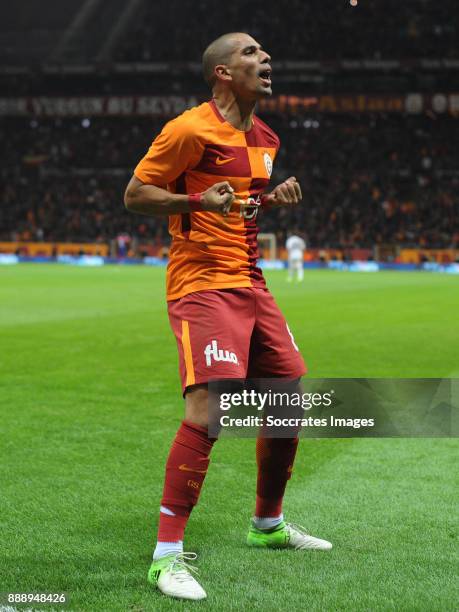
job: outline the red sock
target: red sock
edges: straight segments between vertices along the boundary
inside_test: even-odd
[[[258,469],[256,505],[255,516],[260,517],[278,517],[282,512],[282,503],[287,482],[290,479],[298,443],[298,438],[257,438],[256,453]]]
[[[166,465],[166,473],[161,506],[169,511],[172,515],[160,512],[158,532],[158,541],[167,542],[175,542],[183,539],[185,527],[193,507],[197,502],[210,460],[209,455],[215,440],[208,438],[208,432],[206,428],[184,420],[181,425],[172,444]]]

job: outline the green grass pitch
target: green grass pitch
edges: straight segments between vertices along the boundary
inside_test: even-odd
[[[216,444],[200,503],[190,520],[185,549],[197,552],[201,579],[209,600],[195,604],[167,600],[146,583],[169,444],[182,417],[175,341],[169,329],[164,298],[164,269],[112,266],[94,269],[35,264],[0,268],[1,536],[0,591],[69,592],[71,610],[96,611],[223,610],[457,611],[458,594],[455,585],[456,546],[457,440],[448,439],[303,440],[284,504],[287,518],[334,542],[334,550],[329,554],[248,550],[243,543],[253,507],[255,482],[254,440],[225,439]],[[284,313],[309,366],[311,376],[438,377],[459,375],[459,278],[425,273],[357,273],[310,271],[302,285],[287,285],[283,272],[267,272],[268,283]]]

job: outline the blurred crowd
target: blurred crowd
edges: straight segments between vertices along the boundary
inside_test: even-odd
[[[459,171],[454,147],[459,138],[459,121],[433,116],[329,115],[273,116],[263,117],[281,137],[281,150],[276,160],[272,181],[274,185],[293,174],[300,180],[304,196],[303,204],[295,209],[284,208],[259,213],[260,231],[275,233],[281,245],[293,228],[303,234],[309,247],[370,248],[377,244],[395,244],[434,248],[459,246]],[[108,242],[122,235],[141,244],[161,245],[168,243],[166,221],[134,215],[123,209],[123,192],[134,168],[165,121],[136,118],[70,119],[1,119],[0,124],[0,147],[3,163],[0,172],[0,240],[66,241],[71,242]]]
[[[0,196],[2,206],[0,216],[0,238],[4,240],[31,240],[81,242],[107,242],[124,233],[150,241],[161,242],[165,237],[165,226],[150,218],[138,218],[126,212],[123,205],[123,193],[136,161],[143,155],[153,136],[160,128],[160,123],[118,119],[80,119],[4,120],[0,124],[0,147],[4,164],[1,171]]]
[[[143,10],[117,49],[116,59],[122,61],[199,61],[204,47],[215,38],[225,32],[236,31],[247,31],[260,40],[268,51],[276,49],[274,59],[305,60],[335,60],[343,58],[366,59],[413,59],[437,57],[458,58],[459,21],[456,3],[452,0],[437,2],[430,0],[357,0],[355,7],[347,0],[291,0],[287,3],[253,0],[249,3],[240,1],[216,4],[213,0],[198,0],[184,3],[180,0],[161,0],[157,2],[144,2]]]
[[[459,172],[454,142],[459,135],[458,121],[432,117],[384,116],[351,116],[291,119],[271,120],[271,125],[281,134],[282,148],[276,164],[278,181],[295,173],[303,187],[304,205],[295,211],[279,210],[275,215],[266,215],[265,231],[276,231],[282,238],[294,225],[304,232],[309,247],[370,247],[383,244],[438,248],[459,245]]]

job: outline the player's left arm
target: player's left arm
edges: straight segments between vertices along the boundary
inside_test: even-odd
[[[302,194],[300,185],[295,177],[290,177],[274,188],[270,193],[264,194],[263,199],[263,204],[272,205],[295,205],[302,201]]]

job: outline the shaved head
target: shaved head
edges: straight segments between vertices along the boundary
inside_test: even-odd
[[[247,34],[236,32],[223,35],[215,40],[208,46],[204,52],[202,60],[202,65],[204,77],[209,86],[212,88],[216,82],[215,67],[221,64],[227,64],[236,48],[241,36],[247,36]]]

